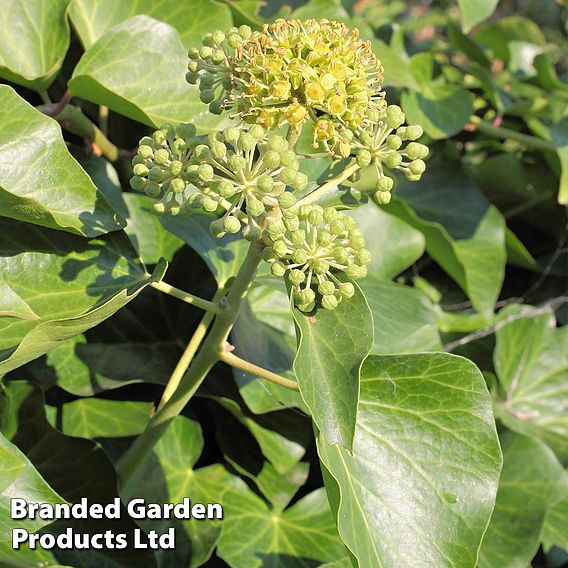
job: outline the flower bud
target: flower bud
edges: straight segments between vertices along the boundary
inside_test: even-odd
[[[423,160],[418,159],[413,161],[409,164],[409,169],[413,175],[420,175],[425,172],[426,166]]]
[[[239,220],[234,216],[230,215],[225,218],[223,223],[223,227],[226,232],[230,234],[235,234],[239,232],[241,228],[241,224]]]
[[[338,302],[337,298],[333,295],[323,295],[321,300],[322,306],[323,307],[328,310],[333,310],[338,306]]]
[[[394,184],[393,179],[387,176],[378,179],[377,184],[377,190],[383,192],[389,192],[391,191]]]
[[[368,150],[365,149],[358,151],[356,157],[357,163],[360,167],[364,167],[368,166],[371,162],[372,156],[371,158],[371,154]]]
[[[407,127],[406,132],[406,136],[408,140],[416,140],[420,138],[423,134],[423,130],[421,126],[419,125],[411,125]]]
[[[295,197],[292,193],[288,192],[283,192],[285,193],[281,193],[278,197],[278,202],[281,208],[286,209],[287,209],[295,205],[296,201]]]
[[[355,292],[355,289],[352,283],[346,282],[344,283],[340,283],[339,286],[339,291],[340,295],[346,298],[352,298]]]

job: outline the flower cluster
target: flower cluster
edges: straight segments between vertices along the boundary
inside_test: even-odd
[[[299,170],[298,158],[285,139],[277,135],[266,136],[264,129],[258,125],[253,125],[249,129],[227,128],[223,132],[210,135],[206,143],[196,146],[187,169],[187,179],[199,189],[201,197],[193,200],[193,205],[199,205],[207,211],[214,211],[220,206],[226,210],[223,217],[212,224],[212,231],[217,236],[239,232],[244,224],[243,235],[252,240],[259,238],[268,218],[280,215],[280,211],[294,205],[296,200],[294,194],[286,189],[303,190],[308,184],[308,177]]]
[[[190,59],[186,79],[191,84],[199,84],[201,102],[209,104],[209,110],[214,114],[220,114],[226,102],[227,94],[233,88],[234,60],[237,47],[244,41],[256,36],[259,32],[253,33],[249,26],[244,25],[238,28],[232,28],[226,33],[219,30],[205,35],[202,40],[202,46],[198,48],[191,48],[188,53]]]
[[[374,166],[377,176],[375,197],[380,204],[389,204],[391,197],[390,192],[394,184],[393,178],[388,175],[389,170],[398,170],[403,172],[410,181],[418,181],[425,170],[426,166],[423,160],[429,153],[428,147],[415,141],[423,135],[423,129],[418,125],[403,126],[405,122],[405,116],[399,106],[389,104],[384,111],[372,112],[368,115],[366,127],[350,133],[343,139],[355,153],[356,159],[360,167]]]
[[[350,30],[343,24],[326,20],[288,21],[280,19],[270,25],[264,25],[262,32],[252,32],[249,27],[234,28],[226,34],[219,31],[204,37],[202,48],[190,50],[187,80],[193,84],[199,83],[202,100],[210,105],[210,111],[218,113],[225,108],[233,110],[245,122],[258,124],[271,130],[287,123],[298,130],[310,119],[316,122],[315,140],[321,141],[328,140],[336,135],[336,130],[344,125],[355,127],[362,124],[370,109],[378,110],[384,107],[384,93],[381,89],[383,67],[372,51],[370,42],[360,40],[358,30]]]
[[[302,205],[283,211],[283,217],[269,222],[267,230],[270,246],[265,249],[265,259],[272,264],[271,271],[276,276],[287,276],[293,290],[294,305],[303,312],[311,312],[318,301],[324,309],[334,309],[343,298],[351,298],[354,293],[354,286],[349,282],[342,282],[336,274],[342,272],[350,279],[359,279],[367,274],[366,264],[371,261],[371,255],[365,248],[365,240],[354,219],[346,214],[331,207],[325,209],[317,205]]]
[[[155,211],[160,214],[169,213],[173,215],[178,215],[191,198],[192,190],[188,183],[186,168],[189,164],[193,148],[197,142],[195,126],[188,124],[181,124],[175,128],[168,124],[163,126],[151,136],[146,136],[140,140],[137,154],[132,161],[134,174],[130,182],[132,189],[145,192],[149,196],[160,200],[154,204]]]

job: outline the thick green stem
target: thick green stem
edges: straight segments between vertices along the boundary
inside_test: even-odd
[[[222,313],[223,311],[215,300],[211,301],[206,300],[184,291],[168,284],[162,281],[155,281],[150,284],[153,288],[165,293],[194,306],[209,312],[216,313]]]
[[[338,176],[327,182],[298,201],[297,205],[302,205],[317,202],[323,199],[326,195],[335,191],[338,185],[347,179],[357,171],[360,167],[355,161],[350,165]]]
[[[220,360],[231,366],[242,371],[273,382],[291,390],[299,390],[297,382],[285,378],[273,372],[242,359],[227,351],[223,351],[220,356]]]
[[[117,469],[120,485],[123,489],[129,482],[138,468],[150,453],[173,419],[178,416],[195,393],[215,363],[219,361],[229,334],[235,321],[250,284],[262,259],[263,246],[257,242],[253,242],[250,246],[246,257],[235,278],[227,295],[228,311],[217,316],[210,332],[188,370],[180,381],[179,386],[171,395],[167,401],[156,413],[150,421],[145,431],[137,438],[118,463]]]
[[[288,142],[291,149],[294,149],[297,143],[301,133],[301,130],[293,127],[289,125],[287,135],[286,137]]]
[[[555,145],[549,142],[539,138],[521,133],[514,130],[502,127],[496,127],[482,120],[476,116],[472,116],[469,121],[474,124],[477,130],[491,137],[502,139],[510,139],[515,140],[528,146],[540,150],[550,152],[556,152],[557,149]]]

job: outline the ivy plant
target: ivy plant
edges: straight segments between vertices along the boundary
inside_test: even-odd
[[[294,9],[277,1],[203,0],[140,2],[30,0],[6,3],[7,24],[0,29],[0,556],[1,566],[228,566],[236,568],[271,566],[497,568],[562,566],[568,559],[568,342],[566,334],[566,206],[568,198],[568,64],[565,55],[566,13],[552,0],[514,15],[508,0],[412,2],[300,1]],[[12,519],[9,501],[16,496],[35,503],[123,503],[120,519]],[[118,533],[130,535],[127,547],[12,546],[15,528],[43,535]],[[134,498],[159,505],[181,502],[221,504],[223,519],[137,518],[126,506]],[[134,547],[131,535],[175,534],[175,548]]]

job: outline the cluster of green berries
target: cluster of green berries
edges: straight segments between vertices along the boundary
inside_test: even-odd
[[[395,182],[389,173],[393,170],[402,171],[409,181],[419,181],[427,166],[423,160],[428,156],[429,151],[428,147],[415,141],[421,137],[423,133],[422,127],[418,125],[404,126],[405,116],[399,106],[389,105],[382,111],[369,113],[365,127],[354,132],[349,130],[350,135],[343,139],[354,153],[358,164],[362,168],[373,164],[376,174],[375,199],[382,204],[389,204],[391,197],[390,193]]]
[[[213,222],[211,228],[213,233],[220,237],[227,233],[238,233],[242,228],[245,239],[254,240],[259,238],[269,218],[280,215],[281,211],[293,206],[297,200],[291,190],[304,190],[308,184],[308,177],[299,170],[299,163],[296,153],[290,148],[286,139],[278,135],[268,135],[260,125],[253,125],[247,129],[229,127],[221,133],[210,134],[206,142],[195,147],[186,171],[188,180],[198,188],[200,195],[192,200],[192,206],[198,206],[208,211],[215,211],[220,206],[226,210],[222,218]]]
[[[188,69],[186,80],[191,84],[199,85],[201,101],[209,105],[210,113],[217,114],[222,112],[227,101],[227,94],[233,88],[234,72],[234,60],[237,49],[244,40],[248,40],[259,33],[252,31],[249,26],[244,25],[239,28],[233,27],[225,33],[219,30],[207,34],[203,37],[201,48],[191,48],[188,53],[189,58]]]
[[[354,293],[354,286],[349,282],[343,282],[337,275],[342,272],[349,278],[355,280],[364,277],[367,273],[366,265],[371,261],[371,255],[365,248],[365,240],[354,219],[346,214],[331,207],[325,209],[317,205],[301,205],[283,211],[282,217],[269,221],[267,228],[267,233],[270,244],[265,250],[265,258],[271,265],[272,274],[279,277],[286,276],[292,287],[294,305],[303,312],[310,312],[319,304],[326,309],[334,309],[343,298],[351,298]]]
[[[145,192],[148,196],[159,199],[154,205],[155,211],[160,214],[168,213],[177,216],[186,206],[192,195],[192,189],[189,185],[187,171],[193,147],[197,144],[196,130],[193,124],[181,124],[176,127],[166,124],[152,134],[141,139],[136,156],[132,160],[134,176],[130,180],[131,187],[136,190]]]

